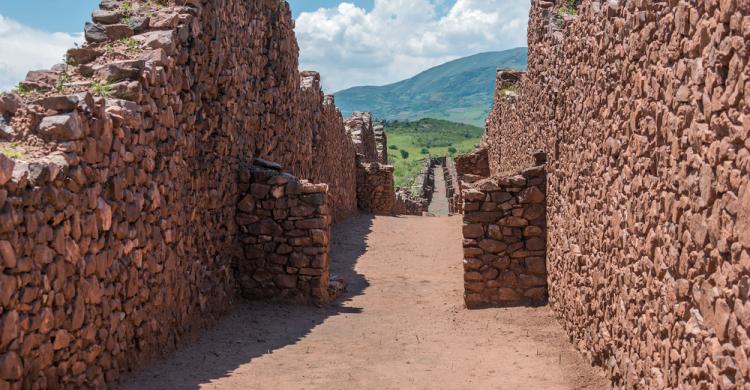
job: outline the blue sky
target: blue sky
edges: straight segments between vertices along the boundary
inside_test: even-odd
[[[402,80],[429,68],[451,60],[481,52],[502,50],[526,45],[526,29],[530,0],[289,0],[296,22],[296,33],[300,48],[300,69],[320,71],[325,91],[332,92],[358,85],[381,85]],[[92,10],[98,6],[99,0],[0,0],[0,90],[10,88],[23,78],[28,70],[47,68],[60,61],[66,49],[82,41],[82,29]]]

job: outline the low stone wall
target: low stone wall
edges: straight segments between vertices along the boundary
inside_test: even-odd
[[[518,175],[487,178],[466,186],[463,192],[465,214],[463,231],[464,239],[464,259],[465,303],[470,308],[497,305],[544,304],[547,296],[546,247],[546,182],[545,167],[540,165],[525,170]]]
[[[445,178],[446,188],[446,197],[449,202],[449,210],[450,214],[463,214],[463,205],[462,190],[460,180],[458,179],[458,175],[454,159],[450,157],[446,157],[443,166],[443,173]]]
[[[378,215],[393,215],[396,202],[396,197],[393,178],[394,168],[391,166],[382,165],[376,162],[372,163],[368,163],[358,162],[357,173],[357,183],[358,207],[363,211]]]
[[[470,181],[474,181],[479,178],[490,177],[490,168],[488,156],[488,151],[486,147],[481,147],[469,153],[458,156],[455,161],[456,170],[458,174],[459,180]],[[466,180],[468,177],[474,177],[474,180]]]
[[[361,161],[366,163],[379,162],[380,160],[377,148],[374,131],[372,123],[372,115],[368,112],[354,112],[351,117],[345,120],[345,127],[351,138],[354,144],[356,153],[361,156]],[[387,144],[384,149],[387,156]]]
[[[399,188],[396,192],[396,196],[394,210],[394,214],[399,215],[416,215],[420,216],[427,212],[430,204],[428,200],[414,195],[406,189]]]
[[[271,164],[258,163],[240,172],[241,199],[238,205],[236,220],[239,230],[238,237],[243,249],[243,255],[234,265],[235,275],[241,296],[249,299],[268,298],[306,302],[310,301],[320,304],[328,302],[329,268],[329,246],[331,218],[330,198],[327,184],[311,184],[281,172]]]

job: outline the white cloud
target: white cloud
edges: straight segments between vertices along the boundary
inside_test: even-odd
[[[425,69],[461,57],[481,52],[502,50],[526,45],[526,31],[530,0],[456,0],[447,13],[439,13],[440,7],[445,8],[446,0],[375,0],[374,8],[369,12],[350,3],[343,2],[336,7],[301,13],[296,22],[296,31],[301,51],[300,65],[302,69],[317,70],[321,72],[325,88],[331,92],[357,85],[381,85],[407,78]]]
[[[50,33],[37,30],[0,15],[0,90],[8,90],[13,88],[17,83],[25,78],[27,72],[31,70],[48,69],[53,65],[61,62],[66,50],[83,41],[83,34]]]

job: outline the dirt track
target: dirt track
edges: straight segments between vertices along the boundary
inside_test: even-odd
[[[570,345],[548,308],[517,308],[468,311],[462,306],[461,217],[375,217],[361,215],[335,227],[331,269],[350,281],[349,291],[339,303],[327,308],[318,308],[259,303],[239,304],[230,315],[196,342],[186,346],[166,360],[132,376],[122,385],[124,389],[507,389],[603,389],[608,385],[599,372],[589,366]]]

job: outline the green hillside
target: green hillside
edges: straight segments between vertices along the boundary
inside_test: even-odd
[[[385,126],[389,147],[389,163],[395,167],[395,186],[410,187],[414,180],[421,170],[423,160],[431,156],[444,156],[461,154],[473,150],[485,132],[482,128],[465,124],[436,119],[423,119],[413,122],[385,121]]]
[[[392,120],[416,120],[422,118],[436,118],[482,126],[493,101],[496,68],[526,69],[527,63],[527,48],[517,48],[505,51],[482,53],[460,59],[432,68],[404,81],[384,86],[364,86],[351,88],[335,94],[337,104],[344,114],[348,115],[354,111],[371,111],[376,118]]]

